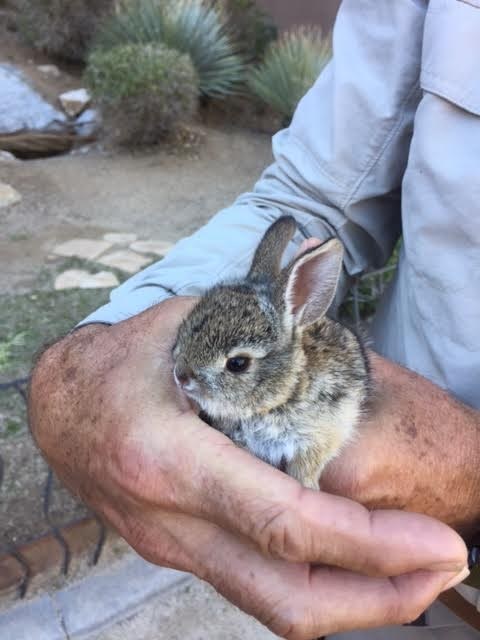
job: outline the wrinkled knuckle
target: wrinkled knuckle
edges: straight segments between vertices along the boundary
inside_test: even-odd
[[[152,552],[150,541],[147,530],[142,524],[140,520],[132,518],[127,518],[125,536],[128,540],[129,544],[143,557],[144,557]]]
[[[384,610],[384,619],[383,623],[387,625],[400,625],[407,624],[415,620],[421,613],[417,606],[407,603],[399,597],[398,597],[391,600]]]
[[[269,506],[261,512],[254,536],[264,553],[271,556],[293,562],[310,561],[308,550],[311,546],[310,531],[302,510],[303,506],[302,496],[305,494],[301,488],[298,492],[284,497],[283,501]]]
[[[409,604],[407,605],[400,605],[397,610],[398,621],[397,624],[403,624],[401,625],[409,624],[413,622],[418,619],[420,615],[424,612],[424,607],[421,607],[417,604]]]
[[[140,446],[126,438],[119,437],[110,442],[106,454],[111,473],[115,479],[117,486],[123,491],[128,494],[137,495],[142,492],[143,478],[143,454]]]
[[[181,551],[177,542],[166,529],[154,529],[141,519],[130,517],[126,521],[124,529],[121,533],[125,538],[130,546],[144,559],[153,564],[185,571],[191,571],[193,566],[185,560],[184,554]]]
[[[282,615],[277,614],[275,624],[270,627],[279,636],[288,640],[310,640],[315,635],[309,627],[302,613],[296,609],[286,610]]]
[[[177,509],[178,497],[175,485],[175,479],[169,471],[168,465],[162,465],[158,459],[153,460],[150,452],[143,442],[131,438],[127,436],[111,440],[109,443],[105,457],[108,461],[108,474],[114,481],[118,489],[129,497],[144,504],[171,509]]]
[[[291,515],[290,509],[286,506],[276,506],[266,512],[260,525],[256,536],[259,543],[260,547],[264,553],[273,557],[293,561],[299,561],[302,554],[301,546],[295,532],[295,527]]]
[[[383,576],[388,575],[388,561],[382,557],[382,554],[377,551],[366,555],[365,560],[365,567],[363,568],[364,572],[371,576],[375,576],[379,577]]]

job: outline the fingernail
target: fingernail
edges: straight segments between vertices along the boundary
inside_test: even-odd
[[[442,592],[450,589],[456,586],[465,580],[470,574],[468,567],[465,567],[457,574],[443,587]]]

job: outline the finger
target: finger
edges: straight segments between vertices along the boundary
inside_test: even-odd
[[[207,519],[249,539],[266,554],[298,562],[314,562],[334,565],[373,575],[397,575],[420,568],[439,566],[460,570],[466,563],[466,548],[461,538],[446,526],[426,517],[398,512],[376,512],[372,514],[358,504],[346,499],[302,489],[297,482],[238,448],[220,433],[208,427],[194,415],[185,403],[181,404],[176,396],[169,357],[139,358],[135,364],[136,374],[151,381],[149,410],[145,413],[145,393],[139,398],[131,379],[131,366],[114,388],[119,410],[128,404],[132,415],[138,416],[137,429],[118,429],[113,449],[104,459],[110,463],[109,473],[115,476],[120,487],[157,505]],[[162,382],[159,375],[144,375],[141,368],[147,360],[163,370],[168,379]],[[172,313],[178,325],[178,312]],[[193,302],[185,300],[183,305],[187,306]],[[145,315],[147,333],[149,318]],[[378,554],[378,548],[384,548],[384,553]]]
[[[459,571],[466,565],[467,553],[463,540],[447,526],[426,516],[398,511],[370,511],[349,499],[303,489],[296,481],[237,447],[221,434],[208,427],[192,414],[186,413],[175,419],[175,430],[149,435],[149,450],[142,455],[150,458],[146,465],[157,466],[159,484],[151,486],[150,499],[158,504],[206,519],[249,539],[266,554],[295,562],[314,562],[338,566],[371,575],[396,575],[422,568],[434,568]],[[162,482],[164,477],[169,479],[168,489]]]
[[[452,573],[420,571],[394,578],[369,578],[339,569],[312,567],[307,564],[293,564],[282,560],[267,558],[249,545],[215,525],[187,516],[151,510],[147,518],[142,512],[144,530],[138,550],[149,560],[155,562],[158,557],[165,558],[167,564],[185,569],[208,581],[222,594],[246,612],[254,616],[280,636],[295,639],[309,639],[337,632],[390,624],[400,624],[413,620],[425,610],[452,578]]]
[[[308,251],[321,245],[322,241],[316,238],[310,238],[308,239],[303,241],[297,253],[297,257]]]
[[[302,599],[302,593],[296,594],[292,605],[294,612],[287,622],[288,636],[294,638],[308,638],[382,626],[406,624],[416,619],[434,602],[454,575],[447,572],[418,571],[393,578],[370,578],[338,569],[314,568],[310,574],[311,587],[306,598]]]

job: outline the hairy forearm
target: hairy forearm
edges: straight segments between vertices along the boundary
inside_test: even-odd
[[[375,354],[371,354],[373,387],[372,400],[357,438],[322,477],[322,488],[326,491],[352,497],[370,508],[396,508],[428,514],[449,524],[468,538],[480,529],[480,413],[455,400],[450,394],[425,379]],[[46,456],[69,486],[82,493],[86,490],[75,476],[89,477],[86,468],[96,461],[88,456],[92,447],[103,448],[97,441],[103,434],[87,416],[91,398],[104,376],[117,367],[128,349],[129,330],[136,335],[135,341],[147,331],[152,310],[126,324],[118,337],[114,329],[100,325],[87,326],[53,346],[43,355],[34,372],[31,389],[30,422],[33,434]],[[86,448],[82,445],[86,440],[91,444]]]
[[[92,387],[100,383],[105,368],[109,364],[106,355],[107,342],[104,336],[109,329],[106,325],[97,324],[84,327],[60,340],[43,353],[34,367],[29,392],[29,423],[32,434],[40,449],[62,478],[70,487],[77,489],[73,480],[74,466],[78,467],[85,463],[85,450],[80,444],[92,435],[93,425],[88,426],[80,417],[85,414],[92,391]]]
[[[351,495],[370,508],[387,507],[421,512],[435,517],[451,525],[467,538],[480,528],[480,414],[456,400],[449,394],[422,377],[375,354],[371,354],[373,389],[371,405],[357,440],[346,453],[345,465],[342,458],[327,476],[327,484],[334,491]],[[352,465],[348,473],[342,468],[347,464]]]

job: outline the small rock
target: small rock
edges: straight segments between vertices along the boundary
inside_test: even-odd
[[[21,201],[22,197],[13,187],[5,183],[0,183],[0,208],[9,206],[17,203]]]
[[[83,289],[106,288],[111,288],[120,284],[117,278],[112,272],[103,271],[96,274],[92,274],[84,270],[71,269],[64,272],[57,277],[54,284],[55,290],[61,290],[77,288]]]
[[[61,257],[53,254],[48,254],[45,259],[47,263],[55,263],[60,261],[61,259]]]
[[[77,117],[74,123],[78,136],[93,136],[99,130],[101,123],[101,118],[100,113],[96,109],[88,108]]]
[[[113,244],[125,245],[129,245],[137,240],[137,235],[132,233],[126,233],[113,232],[104,234],[103,238],[104,240]]]
[[[79,156],[86,155],[96,148],[96,145],[86,144],[78,147],[74,147],[70,152],[69,155],[72,156]]]
[[[43,65],[38,65],[37,68],[41,73],[43,73],[47,75],[51,75],[55,77],[60,77],[61,73],[59,69],[56,65],[52,64],[45,64]]]
[[[128,273],[136,273],[144,266],[151,262],[150,258],[138,254],[128,250],[118,251],[109,254],[99,259],[98,262],[104,265],[111,267],[116,268]]]
[[[154,254],[160,256],[164,256],[175,246],[171,243],[162,241],[136,241],[138,242],[133,242],[130,246],[131,249],[139,253],[150,254]]]
[[[35,129],[50,130],[54,124],[58,128],[66,118],[63,112],[54,108],[48,103],[35,91],[31,88],[22,74],[13,66],[6,64],[0,63],[0,133],[12,133],[26,129]]]
[[[113,244],[102,240],[74,239],[56,246],[53,250],[54,254],[65,257],[77,257],[88,260],[94,260],[111,248]]]
[[[79,288],[82,281],[83,281],[91,275],[89,272],[83,270],[71,269],[64,272],[57,276],[55,280],[54,286],[55,290],[62,290],[66,289]]]
[[[76,117],[84,111],[91,101],[91,97],[87,90],[83,88],[66,92],[60,95],[59,99],[63,109],[71,117]]]
[[[4,162],[11,163],[20,162],[18,158],[17,158],[11,153],[7,151],[4,151],[0,150],[0,162]]]

